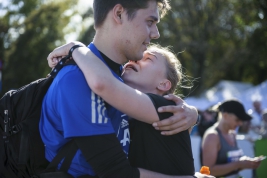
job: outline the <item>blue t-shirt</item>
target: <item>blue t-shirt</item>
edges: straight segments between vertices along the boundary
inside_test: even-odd
[[[124,114],[104,102],[104,100],[94,93],[89,87],[81,70],[75,65],[64,66],[58,74],[51,85],[43,101],[41,117],[39,126],[41,138],[46,146],[45,149],[46,158],[50,161],[55,157],[60,148],[74,137],[88,136],[108,134],[112,133],[116,134],[122,146],[125,153],[128,154],[129,142],[129,138],[128,117]],[[86,161],[80,150],[78,150],[73,160],[68,172],[75,177],[86,174],[95,175],[95,174],[90,165]],[[98,58],[104,61],[96,47],[92,43],[88,46],[98,57]],[[112,71],[114,76],[118,79],[122,81],[120,77]]]

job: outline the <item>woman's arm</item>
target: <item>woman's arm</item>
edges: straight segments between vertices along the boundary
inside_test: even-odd
[[[88,84],[93,91],[98,95],[102,97],[105,101],[127,115],[143,122],[152,123],[159,120],[157,113],[153,104],[149,97],[145,94],[128,86],[117,79],[113,75],[108,67],[99,59],[86,47],[82,47],[77,49],[73,52],[73,58],[77,64],[84,74]]]
[[[149,97],[145,94],[128,86],[117,79],[113,75],[108,67],[99,59],[85,46],[77,48],[73,51],[72,56],[75,61],[79,67],[82,71],[86,79],[88,84],[93,91],[111,105],[129,116],[141,121],[148,123],[152,123],[159,120],[158,115],[154,106],[152,102]],[[74,45],[72,44],[68,44],[54,50],[50,55],[59,56],[58,54],[67,54],[68,50]],[[50,56],[47,58],[52,58],[52,64],[50,60],[48,65],[52,66],[56,64],[57,59]]]

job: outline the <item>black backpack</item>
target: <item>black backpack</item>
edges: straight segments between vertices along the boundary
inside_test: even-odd
[[[41,139],[39,132],[39,123],[41,112],[42,102],[45,95],[54,78],[57,74],[59,70],[63,67],[69,56],[65,56],[46,78],[39,79],[16,90],[11,90],[4,94],[4,95],[0,100],[0,177],[3,178],[39,177],[38,175],[46,170],[49,164],[45,157],[45,147]],[[66,171],[69,165],[65,166]],[[60,155],[64,158],[64,153]],[[56,158],[60,161],[62,158]],[[54,167],[58,167],[56,163]],[[70,164],[71,160],[67,163]]]

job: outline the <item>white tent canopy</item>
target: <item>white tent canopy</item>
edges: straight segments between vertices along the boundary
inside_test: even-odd
[[[187,97],[189,98],[185,98],[185,102],[190,105],[195,106],[198,110],[203,111],[217,103],[214,103],[210,102],[207,98],[201,97],[200,98],[196,97]]]
[[[266,108],[267,110],[267,80],[260,84],[251,88],[250,88],[243,93],[239,98],[239,100],[244,104],[246,111],[254,107],[252,105],[253,101],[260,101],[262,106],[262,108]]]
[[[217,84],[200,95],[200,97],[191,97],[185,98],[185,101],[189,104],[194,106],[198,109],[203,111],[216,104],[225,100],[232,99],[239,99],[239,101],[247,90],[253,87],[253,85],[249,83],[247,83],[232,81],[222,80]]]

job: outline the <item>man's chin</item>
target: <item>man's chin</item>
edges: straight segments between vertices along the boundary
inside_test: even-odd
[[[143,52],[142,50],[142,52],[134,56],[133,55],[131,60],[134,61],[138,61],[142,59],[143,57],[144,50]]]

